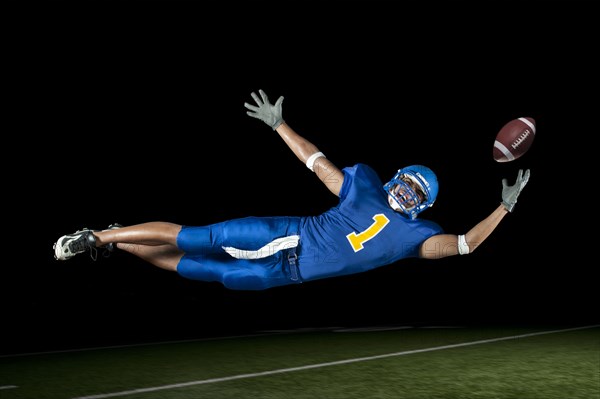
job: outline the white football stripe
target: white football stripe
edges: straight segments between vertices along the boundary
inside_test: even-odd
[[[532,131],[535,135],[536,130],[535,125],[531,122],[525,118],[523,117],[517,119],[519,120],[527,125]]]
[[[270,256],[281,250],[297,247],[299,240],[299,235],[293,235],[276,239],[257,250],[246,250],[233,247],[222,247],[227,253],[233,257],[240,259],[258,259]]]
[[[495,140],[494,145],[494,147],[501,151],[508,160],[510,161],[514,160],[514,157],[507,147],[505,147],[502,143],[497,140]]]

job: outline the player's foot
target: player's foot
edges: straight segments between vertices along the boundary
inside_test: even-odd
[[[86,228],[85,228],[72,234],[61,236],[53,246],[55,259],[60,260],[67,260],[80,253],[88,251],[93,260],[97,259],[96,239],[91,230]]]
[[[60,260],[66,260],[80,253],[90,250],[90,255],[93,260],[97,260],[97,253],[96,238],[93,234],[93,231],[98,231],[85,228],[76,232],[76,233],[63,236],[54,244],[53,248],[55,252],[55,259]],[[110,243],[102,247],[104,250],[102,254],[104,257],[108,257],[115,247],[114,243]],[[117,229],[123,227],[123,226],[117,223],[115,223],[108,226],[107,230]]]

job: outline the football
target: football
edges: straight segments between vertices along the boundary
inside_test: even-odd
[[[528,151],[532,144],[536,133],[536,124],[534,119],[530,117],[522,117],[510,121],[503,126],[498,132],[495,139],[493,149],[493,157],[496,162],[506,162],[513,161],[521,157]]]

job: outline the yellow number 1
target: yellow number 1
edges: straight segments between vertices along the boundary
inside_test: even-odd
[[[373,216],[374,223],[369,226],[366,230],[358,234],[354,231],[346,236],[355,253],[363,249],[363,244],[367,241],[373,238],[389,223],[389,219],[383,214],[377,214]]]

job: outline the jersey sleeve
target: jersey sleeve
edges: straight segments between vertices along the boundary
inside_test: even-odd
[[[353,183],[355,175],[356,175],[357,165],[350,167],[346,167],[341,170],[344,175],[344,180],[341,187],[339,195],[340,201],[343,201],[347,196]]]

